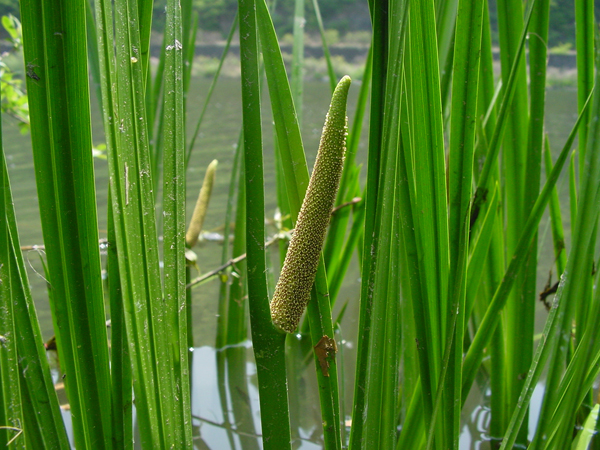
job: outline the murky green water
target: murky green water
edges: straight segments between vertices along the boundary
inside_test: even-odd
[[[256,374],[249,342],[235,349],[217,352],[213,348],[216,330],[218,284],[215,280],[194,290],[193,322],[196,347],[193,353],[193,413],[197,448],[225,449],[230,448],[262,448],[257,435],[260,431]],[[188,173],[188,195],[187,212],[190,217],[203,179],[205,169],[212,159],[218,159],[217,179],[204,229],[220,231],[223,225],[233,154],[241,126],[241,113],[239,80],[221,80],[218,85],[194,152]],[[3,124],[4,144],[7,156],[22,246],[43,244],[39,219],[34,172],[29,137],[20,135],[14,123],[6,117]],[[338,308],[349,300],[349,307],[342,324],[344,335],[337,338],[342,342],[339,363],[344,369],[339,372],[344,375],[345,415],[350,416],[354,375],[355,345],[359,286],[358,271],[355,266],[348,274],[337,304]],[[300,404],[294,429],[297,449],[321,449],[320,438],[321,433],[317,391],[314,380],[314,368],[308,367],[297,383]],[[328,83],[311,82],[305,85],[304,101],[303,138],[311,168],[314,159],[330,95]],[[576,94],[574,90],[562,89],[548,92],[547,132],[554,151],[559,151],[576,118]],[[39,256],[36,251],[26,251],[25,256],[39,319],[46,339],[53,334],[51,320]],[[472,406],[463,418],[462,448],[479,448],[489,419],[489,410],[481,402],[481,394],[471,396]],[[271,118],[267,111],[264,116],[265,172],[267,203],[267,218],[273,217],[275,210],[275,193],[272,147]],[[96,166],[98,209],[100,236],[106,237],[107,163],[97,158]],[[540,226],[540,287],[545,284],[548,271],[554,262],[550,231],[546,231],[547,217]],[[203,273],[219,266],[222,244],[206,242],[195,249]],[[194,128],[209,82],[205,80],[195,80],[187,101],[191,109],[188,137]],[[232,368],[224,382],[230,403],[230,414],[224,416],[218,393],[217,354],[226,359],[225,367]],[[96,103],[92,103],[95,146],[103,142],[103,133]],[[365,131],[356,162],[366,162],[366,135]],[[358,90],[357,82],[351,91],[349,109],[351,121]],[[569,239],[568,202],[563,206],[567,243]],[[545,311],[540,304],[537,327],[540,331],[546,318]],[[559,185],[563,198],[569,194],[563,178]]]

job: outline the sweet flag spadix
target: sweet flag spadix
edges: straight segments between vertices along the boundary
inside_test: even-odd
[[[351,78],[345,75],[338,84],[333,94],[329,110],[327,114],[314,167],[285,259],[283,267],[270,304],[271,316],[274,325],[282,331],[293,333],[297,327],[310,298],[310,293],[315,277],[323,244],[337,192],[342,172],[346,146],[347,126],[346,104]]]

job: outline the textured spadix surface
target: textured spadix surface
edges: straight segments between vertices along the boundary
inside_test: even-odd
[[[291,334],[295,331],[310,298],[310,293],[314,280],[332,209],[338,188],[343,166],[347,131],[346,101],[351,81],[350,77],[345,76],[339,82],[333,94],[331,103],[326,119],[315,164],[286,256],[270,307],[272,320],[276,327]]]
[[[207,210],[211,196],[213,187],[215,180],[218,162],[216,159],[211,162],[207,168],[204,179],[190,223],[189,227],[186,234],[186,243],[189,248],[193,248],[196,244],[203,227],[203,223],[206,216]]]

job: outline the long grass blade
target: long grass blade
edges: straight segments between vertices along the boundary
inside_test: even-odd
[[[328,76],[331,92],[333,92],[336,86],[337,81],[329,49],[327,42],[318,0],[314,0],[312,1],[315,12],[315,15],[321,38],[324,56],[327,66]]]
[[[575,138],[578,127],[581,123],[584,116],[580,115],[569,136],[552,171],[545,184],[531,212],[526,224],[523,228],[521,238],[503,278],[493,297],[464,360],[463,367],[463,392],[462,399],[464,404],[467,394],[475,378],[476,371],[480,364],[483,357],[483,350],[489,343],[494,333],[492,333],[499,321],[499,313],[507,300],[507,296],[514,282],[519,269],[526,259],[527,250],[535,233],[537,226],[567,158],[571,146]]]
[[[571,446],[571,450],[584,450],[588,449],[593,437],[596,433],[596,423],[599,413],[600,409],[600,405],[596,404],[593,409],[589,414],[585,422],[583,427],[579,431],[576,438]]]
[[[480,284],[484,269],[489,247],[492,239],[497,212],[499,193],[497,186],[489,202],[489,207],[481,225],[480,231],[476,239],[470,244],[471,252],[468,263],[467,288],[465,306],[465,311],[466,317],[471,317],[476,297]]]
[[[162,119],[164,123],[163,166],[163,214],[164,294],[165,304],[161,305],[164,320],[162,324],[166,333],[158,341],[162,346],[163,356],[159,359],[164,365],[161,369],[162,375],[168,375],[165,385],[161,385],[166,424],[170,424],[169,429],[173,436],[171,447],[192,447],[191,408],[189,370],[188,361],[188,332],[185,284],[181,281],[186,279],[185,244],[185,208],[181,207],[186,204],[184,85],[182,18],[179,0],[168,0],[166,8],[166,19],[165,38],[167,45],[165,49],[164,112]]]
[[[108,153],[112,206],[115,222],[115,235],[128,341],[132,362],[138,424],[143,445],[148,447],[179,446],[191,439],[189,420],[184,413],[178,412],[173,404],[174,385],[172,368],[177,366],[186,372],[187,363],[180,367],[181,355],[178,351],[172,352],[170,340],[165,339],[172,326],[164,309],[158,258],[158,243],[154,211],[153,174],[150,165],[146,104],[144,97],[146,76],[142,62],[144,45],[140,36],[146,36],[142,23],[147,12],[138,10],[135,5],[119,2],[115,2],[115,44],[112,40],[112,13],[109,3],[96,2],[96,21],[103,24],[103,33],[98,34],[101,59],[102,86]],[[177,51],[178,43],[172,40],[173,51]],[[166,425],[178,420],[180,427]],[[178,349],[187,348],[184,338]],[[179,195],[179,208],[183,209],[183,203]],[[185,387],[181,397],[190,392]],[[149,8],[150,4],[145,3],[141,8]]]
[[[564,271],[566,267],[566,262],[567,258],[565,244],[565,238],[562,217],[559,200],[558,190],[555,187],[550,202],[550,214],[555,255],[557,270],[557,275],[560,276]],[[553,167],[550,149],[548,139],[544,140],[546,144],[544,152],[546,175],[548,177]]]
[[[303,113],[304,68],[304,43],[305,5],[304,0],[295,0],[293,28],[293,41],[292,56],[291,79],[291,90],[299,125],[302,123]]]
[[[524,50],[524,45],[526,40],[528,27],[531,19],[533,8],[537,0],[532,0],[528,7],[519,43],[507,80],[504,84],[505,88],[501,103],[497,115],[497,122],[490,140],[484,165],[482,169],[477,183],[479,192],[486,191],[486,187],[491,181],[491,172],[495,165],[507,120],[508,116],[507,111],[510,105],[516,84],[516,80],[522,55]]]
[[[42,448],[66,449],[70,448],[57,397],[53,384],[32,296],[18,237],[17,226],[5,157],[2,149],[0,167],[3,179],[1,200],[4,204],[4,214],[0,216],[8,234],[8,245],[0,250],[0,264],[2,265],[1,284],[9,287],[9,299],[13,306],[13,336],[6,337],[15,343],[19,361],[19,383],[8,385],[13,395],[18,395],[19,391],[15,389],[20,385],[20,397],[23,417],[21,423],[14,423],[7,416],[4,423],[9,423],[22,430],[29,445]],[[4,396],[2,404],[8,404],[9,399]],[[0,333],[4,336],[9,333],[4,328]],[[24,440],[16,441],[16,445],[21,445]],[[17,330],[19,339],[14,340]],[[1,362],[5,371],[5,361]],[[6,345],[11,346],[9,341]]]
[[[31,115],[33,149],[43,233],[48,257],[49,279],[53,293],[53,319],[62,366],[66,373],[66,387],[72,411],[75,445],[83,447],[93,445],[99,448],[111,447],[111,420],[110,385],[107,338],[105,323],[98,238],[91,139],[85,20],[85,3],[76,1],[50,2],[27,1],[20,4],[24,36],[24,53],[27,64],[29,100]]]
[[[575,26],[576,38],[577,72],[577,87],[578,109],[579,113],[583,112],[583,107],[594,85],[594,31],[595,27],[594,12],[594,4],[593,0],[583,0],[574,2],[576,27]],[[582,127],[579,132],[578,144],[579,162],[579,173],[582,174],[584,169],[588,130],[587,125]],[[590,112],[588,110],[587,115],[584,119],[585,124],[589,123]]]
[[[557,298],[567,300],[584,298],[584,290],[589,281],[589,248],[595,241],[597,226],[598,205],[597,188],[600,182],[600,158],[595,150],[600,140],[600,126],[595,119],[600,112],[600,92],[594,90],[590,118],[586,157],[585,170],[582,174],[583,179],[580,183],[581,187],[575,225],[572,234],[574,238],[563,278],[564,284],[557,294]],[[548,433],[544,420],[548,420],[557,401],[557,391],[562,375],[562,370],[569,347],[566,343],[559,344],[559,342],[569,342],[571,334],[571,322],[574,317],[578,320],[577,327],[578,342],[585,329],[588,322],[575,314],[572,301],[561,301],[558,306],[557,321],[555,325],[550,331],[548,337],[547,351],[550,362],[546,385],[548,392],[544,399],[539,421],[539,430],[533,443],[535,448],[544,448],[545,443],[541,436]],[[558,438],[558,443],[564,443],[566,428],[562,428],[559,432],[563,433],[563,439]],[[600,66],[600,52],[596,49],[596,67]],[[596,83],[598,83],[600,76],[596,70]]]
[[[421,317],[424,335],[420,336],[419,358],[423,360],[421,372],[422,383],[427,381],[424,371],[429,370],[429,385],[423,385],[423,394],[431,399],[440,382],[442,356],[448,334],[448,321],[454,314],[448,300],[449,252],[447,212],[447,197],[445,177],[445,153],[443,135],[439,69],[433,2],[422,1],[410,5],[407,36],[406,79],[408,133],[405,138],[410,197],[418,256],[419,276],[422,298],[413,300],[413,307],[416,314],[421,307]],[[436,446],[443,448],[452,448],[451,417],[444,415],[443,420],[435,425]],[[445,389],[442,406],[444,410],[451,404],[452,389]],[[426,426],[430,428],[433,417],[431,408],[428,416],[426,404]]]
[[[241,57],[243,113],[244,147],[245,152],[246,218],[246,249],[248,266],[252,268],[248,273],[248,290],[253,344],[257,363],[263,435],[270,438],[262,440],[264,448],[278,450],[291,448],[291,437],[288,406],[285,366],[285,335],[277,332],[271,322],[266,277],[266,260],[265,251],[263,163],[259,81],[258,38],[256,15],[257,4],[252,0],[239,0],[238,4],[240,17]]]
[[[265,66],[277,136],[277,142],[285,179],[291,218],[295,223],[308,183],[308,172],[296,114],[281,54],[273,26],[265,3],[261,0],[257,5],[257,13]],[[331,317],[330,302],[328,297],[327,278],[322,257],[315,279],[312,298],[308,306],[308,313],[312,343],[315,348],[324,336],[333,337],[333,325]],[[332,363],[327,376],[318,368],[317,377],[320,388],[321,408],[323,419],[326,448],[340,448],[339,415],[339,407],[336,366]],[[317,352],[313,351],[316,363],[317,361]]]
[[[372,301],[370,281],[374,273],[373,236],[378,195],[379,177],[381,166],[381,145],[385,96],[386,79],[388,59],[387,51],[388,47],[388,21],[389,7],[388,2],[382,2],[379,8],[373,8],[370,2],[370,7],[373,30],[372,53],[372,72],[371,93],[369,117],[369,146],[367,168],[367,178],[365,192],[365,213],[364,238],[361,262],[361,291],[360,295],[357,357],[354,396],[354,402],[352,415],[353,425],[351,430],[349,448],[355,450],[361,448],[364,429],[364,413],[366,405],[366,392],[363,387],[366,383],[368,367],[368,352],[370,336]]]
[[[238,27],[238,15],[236,11],[236,14],[232,24],[221,56],[214,76],[210,86],[207,92],[205,101],[202,107],[202,109],[195,128],[189,143],[186,156],[186,167],[187,167],[200,129],[211,98],[220,75],[222,67],[229,50],[234,34]]]
[[[452,84],[452,97],[449,168],[449,248],[451,264],[449,270],[448,298],[452,309],[456,308],[456,312],[451,315],[450,325],[447,329],[446,346],[453,339],[454,345],[448,357],[449,366],[447,380],[441,379],[439,390],[444,386],[449,396],[461,398],[462,361],[464,334],[466,291],[471,200],[472,192],[474,151],[476,130],[474,121],[470,118],[476,115],[479,84],[479,65],[483,19],[483,10],[484,2],[459,1],[459,13],[456,27],[462,31],[455,36],[454,57],[454,70]],[[449,401],[444,415],[452,419],[447,428],[456,449],[460,431],[460,403]]]
[[[345,162],[336,201],[338,206],[351,201],[355,198],[361,196],[359,177],[360,169],[355,165],[355,161],[363,125],[364,117],[366,110],[372,70],[371,57],[372,53],[370,48],[366,61],[356,106],[354,120],[349,134]],[[350,217],[349,210],[342,210],[332,216],[327,239],[324,246],[323,253],[328,274],[328,280],[332,305],[334,306],[337,294],[334,294],[334,288],[337,292],[336,285],[341,285],[352,253],[352,242],[349,237],[359,238],[356,233],[350,235],[344,245],[344,236]],[[353,229],[356,222],[353,222]]]
[[[277,143],[284,171],[292,219],[295,223],[309,180],[308,171],[301,135],[289,84],[272,21],[264,0],[259,0],[257,4],[257,15],[259,19],[259,30],[265,67],[277,137]]]
[[[227,337],[226,344],[231,345],[236,344],[244,341],[247,337],[247,312],[248,308],[247,295],[247,266],[246,261],[242,261],[234,267],[235,273],[231,273],[234,280],[229,290]],[[246,209],[246,200],[244,170],[245,165],[242,157],[244,153],[243,143],[240,136],[238,148],[240,163],[239,161],[238,180],[238,195],[235,214],[235,225],[234,238],[232,250],[232,256],[236,257],[245,253],[246,243],[246,225],[245,221]]]
[[[108,292],[110,301],[111,323],[111,366],[113,421],[113,440],[115,447],[133,450],[133,395],[132,362],[129,356],[129,347],[125,325],[125,315],[118,262],[118,253],[116,247],[116,240],[112,208],[108,208],[107,224],[108,229],[107,238],[109,243],[107,261],[108,283]],[[109,204],[112,204],[109,193]]]
[[[453,78],[453,73],[452,69],[455,52],[454,48],[456,35],[455,29],[459,29],[458,38],[462,34],[467,35],[469,34],[457,25],[457,18],[459,0],[452,0],[450,1],[439,1],[435,2],[436,12],[436,27],[438,40],[439,55],[440,79],[442,102],[444,106],[445,116],[449,106],[448,97]]]
[[[0,183],[3,193],[0,197],[0,312],[0,365],[0,425],[0,445],[12,448],[26,448],[23,430],[26,426],[23,415],[19,370],[19,360],[17,352],[17,346],[18,336],[16,332],[12,291],[11,271],[16,271],[17,267],[13,265],[10,256],[10,247],[7,207],[12,198],[1,137],[1,128],[0,130]]]
[[[394,448],[396,441],[396,416],[398,393],[398,373],[400,361],[399,347],[400,287],[399,278],[392,275],[397,272],[402,250],[400,240],[394,238],[402,229],[400,218],[404,212],[401,208],[402,197],[397,192],[397,180],[404,178],[397,174],[403,165],[400,134],[391,130],[398,130],[400,118],[399,102],[403,78],[392,75],[401,72],[401,53],[404,42],[401,30],[406,20],[406,8],[399,5],[390,5],[389,13],[391,33],[402,38],[390,42],[389,53],[390,64],[386,76],[387,84],[385,88],[386,102],[384,107],[381,142],[381,170],[378,181],[378,197],[376,201],[371,250],[372,268],[367,282],[370,307],[370,329],[358,333],[369,333],[369,338],[362,348],[365,353],[366,366],[364,392],[364,408],[370,413],[361,418],[355,416],[355,420],[360,420],[359,426],[362,431],[362,448]]]

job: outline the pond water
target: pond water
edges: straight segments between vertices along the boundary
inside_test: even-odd
[[[219,351],[214,350],[217,313],[218,283],[216,279],[193,290],[193,317],[195,346],[193,353],[192,408],[196,449],[261,448],[256,372],[250,343]],[[219,81],[192,157],[187,181],[188,191],[187,214],[191,215],[203,178],[205,169],[212,159],[218,159],[217,179],[204,228],[217,232],[222,229],[233,156],[241,125],[240,80],[224,79]],[[42,244],[33,165],[29,137],[20,135],[15,124],[6,118],[3,125],[4,143],[7,156],[22,246]],[[345,335],[336,337],[341,344],[338,363],[341,367],[344,414],[350,420],[354,378],[355,338],[353,330],[357,329],[359,277],[356,265],[351,267],[339,296],[338,307],[348,301],[349,306],[342,325]],[[293,405],[295,449],[321,449],[321,426],[313,359],[294,383],[300,405]],[[305,85],[302,130],[309,166],[312,167],[330,95],[328,82],[310,82]],[[548,91],[547,129],[553,149],[559,151],[576,118],[576,94],[574,90],[561,89]],[[489,409],[486,405],[485,386],[480,387],[484,390],[474,389],[469,398],[471,412],[463,417],[461,449],[487,448],[486,430],[489,419]],[[53,333],[40,257],[36,251],[25,251],[25,257],[43,335],[48,339]],[[267,110],[264,117],[265,173],[267,199],[266,214],[268,219],[274,217],[275,211],[271,118]],[[106,237],[107,179],[107,163],[96,158],[97,195],[100,237]],[[544,217],[540,229],[540,255],[539,284],[541,289],[546,282],[548,272],[554,261],[550,232]],[[209,84],[207,80],[195,79],[187,103],[191,107],[188,137],[193,130]],[[196,248],[203,273],[220,265],[221,243],[206,241]],[[102,127],[96,103],[92,100],[94,123],[94,145],[102,144]],[[356,82],[351,89],[349,101],[349,115],[351,121],[359,86]],[[366,162],[366,129],[361,140],[357,162]],[[540,305],[536,329],[541,332],[546,316],[545,309]],[[569,243],[568,203],[564,203],[564,213],[566,238]],[[229,414],[224,414],[219,389],[227,396]],[[217,360],[222,362],[226,376],[218,376]],[[563,178],[558,187],[565,196],[569,193]],[[541,395],[543,388],[538,388],[536,395]],[[268,111],[268,100],[265,96],[265,103]]]

